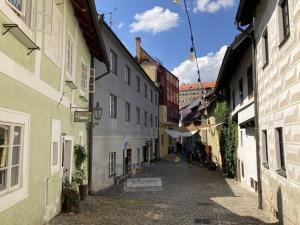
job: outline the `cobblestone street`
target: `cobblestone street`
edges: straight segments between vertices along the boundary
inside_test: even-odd
[[[136,225],[140,224],[147,225],[179,225],[202,224],[212,224],[225,225],[234,224],[238,225],[243,224],[247,225],[254,224],[276,224],[275,220],[266,212],[257,209],[257,198],[255,194],[239,185],[235,180],[223,177],[220,173],[201,168],[195,165],[191,168],[185,163],[161,162],[160,163],[145,169],[143,173],[138,173],[136,177],[162,177],[163,190],[155,192],[133,192],[123,193],[121,186],[115,186],[100,193],[100,196],[89,196],[87,200],[81,204],[81,213],[75,214],[61,214],[49,223],[51,225],[103,225]]]

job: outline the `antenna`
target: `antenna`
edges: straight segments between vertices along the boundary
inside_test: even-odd
[[[111,12],[105,12],[105,14],[108,14],[110,18],[109,21],[110,28],[112,28],[112,18],[113,12],[109,11]]]

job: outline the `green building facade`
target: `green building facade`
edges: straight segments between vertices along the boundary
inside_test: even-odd
[[[73,164],[74,159],[73,146],[78,143],[87,147],[87,124],[74,122],[74,107],[88,108],[90,78],[91,62],[94,56],[102,61],[106,61],[101,41],[100,30],[98,26],[95,6],[93,1],[73,0],[56,1],[32,0],[21,1],[5,0],[0,2],[0,20],[1,32],[5,34],[0,36],[0,198],[0,225],[35,225],[44,224],[60,212],[62,183],[66,176],[71,179],[74,168]]]

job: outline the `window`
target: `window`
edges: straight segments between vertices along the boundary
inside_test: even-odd
[[[151,88],[150,93],[150,101],[153,102],[153,92]]]
[[[267,130],[263,130],[262,133],[262,142],[263,158],[263,165],[266,167],[268,167],[269,160],[268,157],[268,149],[267,134]]]
[[[0,123],[0,193],[4,191],[8,191],[12,190],[16,188],[20,185],[21,175],[21,164],[22,160],[21,158],[23,150],[23,126],[18,124],[12,124]]]
[[[2,211],[6,208],[15,204],[28,196],[28,167],[29,139],[29,128],[30,116],[27,114],[12,111],[1,108],[0,111],[0,177],[0,211]]]
[[[111,50],[110,53],[110,65],[111,63],[110,67],[112,68],[110,68],[112,73],[115,73],[113,74],[117,75],[117,57],[116,53]]]
[[[82,91],[84,96],[86,95],[87,91],[88,74],[88,66],[86,64],[82,62],[81,65],[81,80],[80,85],[81,91]]]
[[[262,36],[262,56],[263,64],[263,68],[267,66],[269,62],[269,54],[268,37],[268,32],[267,27]]]
[[[247,80],[248,90],[248,94],[249,96],[253,95],[253,76],[252,65],[248,68],[247,73]]]
[[[8,4],[18,13],[22,15],[25,15],[25,0],[7,0]]]
[[[60,148],[61,130],[61,121],[59,120],[53,119],[52,122],[52,132],[51,151],[51,173],[53,174],[59,171],[60,167]]]
[[[158,103],[158,98],[156,93],[155,95],[155,103],[156,107]]]
[[[169,136],[169,145],[173,144],[172,143],[172,138],[173,137]],[[188,140],[191,141],[190,137]]]
[[[130,120],[130,103],[126,102],[125,103],[125,119],[128,123]]]
[[[244,97],[243,94],[243,79],[240,79],[239,82],[239,90],[240,102],[242,102]]]
[[[244,179],[244,164],[241,160],[241,170],[242,176]]]
[[[138,107],[136,107],[136,124],[140,124],[140,108]]]
[[[280,28],[281,30],[280,34],[281,42],[285,40],[289,35],[290,31],[289,14],[288,4],[288,0],[281,0],[279,6],[280,6],[279,9],[280,19],[279,19],[281,26]]]
[[[148,112],[144,111],[144,125],[146,128],[147,124],[147,113]]]
[[[136,76],[136,89],[137,93],[140,93],[140,77],[138,76]]]
[[[147,88],[147,84],[144,84],[144,97],[147,98],[147,94],[148,90]]]
[[[278,170],[281,171],[285,172],[286,170],[285,159],[284,152],[283,137],[282,128],[280,127],[275,129],[275,138],[276,144],[277,162]]]
[[[155,126],[157,129],[158,125],[158,118],[159,117],[155,116]]]
[[[235,90],[232,90],[232,108],[234,111],[235,105]]]
[[[73,70],[74,66],[74,43],[70,35],[68,34],[67,33],[67,38],[66,55],[66,70],[67,74],[69,77],[69,79],[73,80],[73,76],[74,72]]]
[[[112,176],[116,174],[116,152],[113,152],[109,153],[109,176]]]
[[[240,146],[243,147],[243,132],[244,131],[240,130]]]
[[[116,118],[117,116],[117,97],[113,95],[110,95],[110,117],[112,118]]]
[[[131,79],[131,73],[130,69],[126,64],[125,69],[125,83],[128,85],[130,85]]]
[[[153,116],[154,115],[150,114],[150,126],[153,127]]]
[[[141,149],[137,148],[137,164],[141,163],[140,162],[140,150]]]

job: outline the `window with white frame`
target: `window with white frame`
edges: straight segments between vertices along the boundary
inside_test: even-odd
[[[81,77],[80,88],[83,93],[81,93],[85,96],[87,92],[88,76],[88,65],[83,62],[81,64]]]
[[[263,158],[263,163],[265,167],[268,167],[269,162],[268,149],[268,143],[267,134],[267,130],[262,130],[262,142]]]
[[[29,115],[0,108],[0,178],[0,211],[14,204],[28,196],[28,159],[29,127],[30,118]]]
[[[131,70],[130,69],[126,64],[125,69],[125,83],[128,85],[130,85],[131,79]]]
[[[61,121],[59,120],[53,119],[52,122],[52,131],[51,150],[51,172],[52,174],[58,172],[60,168],[60,148],[61,130]]]
[[[154,115],[150,114],[150,126],[153,127],[153,116]]]
[[[117,57],[116,53],[112,50],[110,50],[110,64],[111,72],[115,74],[116,76],[117,74]]]
[[[110,97],[110,114],[109,114],[111,118],[116,118],[117,116],[117,97],[111,94]]]
[[[19,124],[7,123],[0,123],[0,194],[4,191],[9,191],[13,190],[17,188],[21,185],[20,181],[21,167],[23,147],[23,126]]]
[[[113,152],[109,153],[109,176],[112,176],[116,174],[116,152]]]
[[[66,70],[67,74],[69,77],[69,79],[73,80],[74,66],[74,58],[75,46],[73,41],[70,35],[68,34],[67,33],[67,37],[66,54]]]
[[[25,15],[26,3],[26,1],[24,0],[7,0],[7,2],[18,14]]]
[[[126,102],[125,103],[125,119],[128,123],[130,120],[130,103]]]
[[[150,101],[153,102],[153,92],[151,88],[150,91]]]

